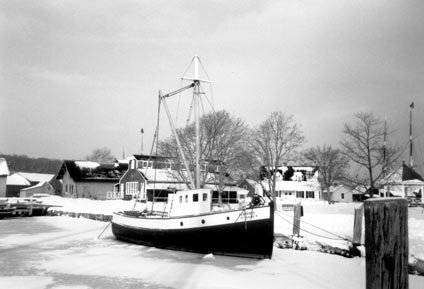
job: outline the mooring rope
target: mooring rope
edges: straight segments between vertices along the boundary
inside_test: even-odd
[[[312,224],[305,221],[301,221],[304,223],[322,231],[335,236],[338,238],[333,238],[317,234],[310,231],[304,229],[294,224],[279,214],[282,214],[276,210],[276,214],[285,221],[294,226],[298,228],[303,231],[315,236],[326,239],[333,240],[342,240],[354,243],[352,239],[351,241],[350,239],[336,234],[317,226]],[[291,215],[287,214],[285,214],[289,216]]]

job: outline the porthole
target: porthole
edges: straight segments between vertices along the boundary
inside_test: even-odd
[[[203,218],[201,221],[202,224],[205,224],[205,220]]]
[[[183,226],[183,222],[180,222],[180,226]]]

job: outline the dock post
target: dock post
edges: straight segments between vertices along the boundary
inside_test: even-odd
[[[361,244],[362,234],[362,220],[364,213],[364,206],[361,204],[359,207],[354,209],[354,218],[353,237],[353,244],[355,245],[359,245]]]
[[[31,197],[28,211],[28,216],[32,216],[33,212],[33,203],[34,199],[32,198]]]
[[[408,204],[406,199],[394,198],[368,200],[364,202],[365,214],[365,236],[366,258],[366,289],[381,289],[385,288],[400,289],[407,289],[409,285],[408,266]]]
[[[293,236],[299,236],[300,234],[300,228],[301,210],[301,204],[300,202],[294,205],[293,229]]]

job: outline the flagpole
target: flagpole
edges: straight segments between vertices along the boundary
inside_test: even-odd
[[[413,160],[412,156],[413,152],[413,146],[412,129],[412,111],[414,107],[414,103],[413,101],[410,105],[410,136],[409,134],[410,147],[409,164],[410,168],[413,168]]]
[[[142,127],[140,133],[141,131],[141,156],[143,153],[143,138],[144,130]]]

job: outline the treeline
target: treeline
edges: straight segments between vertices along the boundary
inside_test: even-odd
[[[0,157],[6,159],[9,169],[11,173],[17,171],[24,172],[37,173],[52,174],[56,174],[62,164],[62,160],[43,158],[31,158],[25,155],[12,155],[0,154]]]

